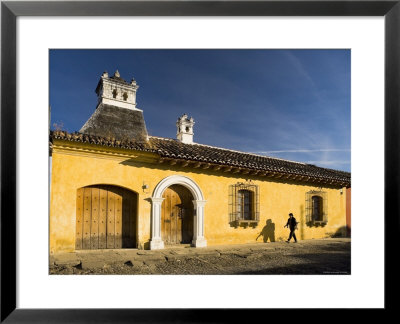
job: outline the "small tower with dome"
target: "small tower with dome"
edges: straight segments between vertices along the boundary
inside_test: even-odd
[[[194,133],[193,131],[193,127],[195,123],[193,118],[192,117],[188,118],[188,116],[186,113],[179,117],[176,123],[177,129],[177,137],[178,141],[183,142],[181,143],[192,144],[193,142],[193,137]]]

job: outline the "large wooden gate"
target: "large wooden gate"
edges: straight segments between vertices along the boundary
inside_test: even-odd
[[[191,243],[193,236],[193,197],[189,190],[180,185],[172,185],[165,190],[163,194],[164,200],[162,204],[161,219],[162,238],[165,244],[170,244]]]
[[[119,187],[103,185],[98,185],[81,188],[77,190],[76,233],[76,249],[107,249],[130,248],[136,247],[136,224],[137,194],[125,189]]]

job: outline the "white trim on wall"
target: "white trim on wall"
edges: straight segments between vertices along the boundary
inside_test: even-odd
[[[160,181],[154,190],[153,195],[151,198],[152,204],[152,208],[151,229],[152,229],[150,245],[151,250],[164,248],[164,243],[161,237],[161,205],[163,200],[162,195],[165,190],[172,185],[176,184],[184,186],[192,193],[194,200],[193,199],[194,211],[194,219],[193,223],[194,229],[194,234],[192,244],[196,247],[204,247],[208,245],[204,237],[204,208],[206,201],[200,188],[193,180],[185,176],[177,175],[173,175],[167,177]]]

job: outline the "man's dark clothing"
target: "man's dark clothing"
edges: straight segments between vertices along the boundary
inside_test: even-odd
[[[290,231],[290,233],[289,237],[287,241],[291,241],[289,240],[293,237],[296,243],[297,241],[297,237],[296,239],[295,231],[297,223],[296,219],[294,217],[290,217],[287,222],[286,227],[289,227]]]
[[[289,240],[293,237],[296,243],[297,241],[297,237],[296,239],[295,231],[294,229],[290,229],[290,233],[289,237],[287,241],[291,241]]]

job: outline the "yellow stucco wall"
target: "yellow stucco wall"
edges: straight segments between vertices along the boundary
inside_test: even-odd
[[[138,194],[138,216],[137,220],[138,248],[147,248],[150,239],[151,213],[151,197],[154,189],[161,180],[171,175],[182,175],[190,178],[201,188],[206,202],[204,212],[204,235],[208,245],[247,243],[254,243],[269,218],[275,226],[275,240],[286,240],[290,231],[284,227],[288,216],[291,211],[300,223],[296,234],[299,239],[323,238],[331,235],[342,229],[346,224],[346,190],[323,187],[323,191],[327,192],[328,208],[328,222],[326,226],[310,227],[305,224],[305,208],[306,192],[318,189],[319,185],[288,183],[264,177],[226,173],[219,171],[198,169],[158,163],[156,154],[134,152],[120,149],[109,149],[105,152],[97,151],[99,147],[80,144],[71,145],[65,142],[53,141],[50,215],[50,252],[75,251],[76,193],[78,188],[96,184],[108,184],[127,188]],[[249,179],[259,187],[260,196],[260,221],[256,227],[231,227],[229,221],[229,186],[238,182],[244,182]],[[143,184],[147,184],[149,189],[142,189]],[[262,235],[256,242],[263,242]]]

